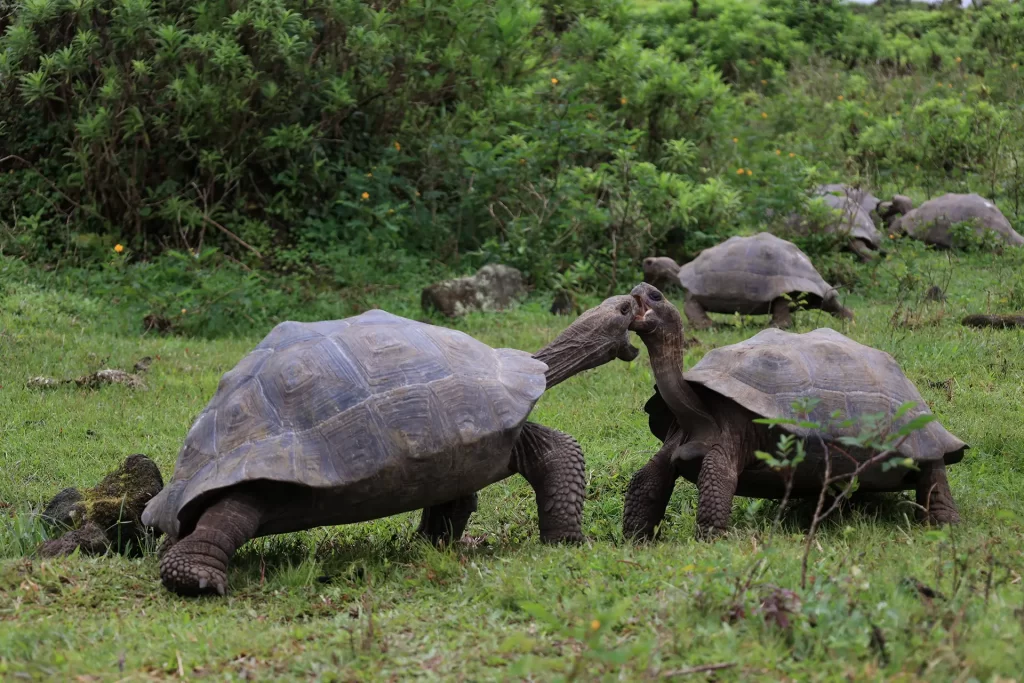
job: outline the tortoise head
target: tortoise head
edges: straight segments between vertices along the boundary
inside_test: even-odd
[[[644,282],[657,286],[667,287],[674,283],[678,283],[678,276],[680,268],[679,264],[669,257],[646,257],[643,262]]]
[[[600,304],[584,312],[552,342],[533,356],[548,364],[547,384],[549,388],[575,374],[607,363],[617,358],[626,361],[634,361],[640,350],[630,343],[629,334],[632,325],[639,312],[637,300],[628,294],[607,298]]]
[[[630,327],[634,331],[646,342],[669,335],[674,334],[681,339],[683,332],[682,318],[674,305],[654,286],[646,282],[638,285],[631,290],[631,295],[635,301],[638,310],[635,318]]]
[[[680,366],[684,352],[682,319],[677,309],[658,289],[647,283],[640,283],[630,292],[637,304],[638,311],[631,327],[639,336],[648,349],[658,391],[665,404],[680,424],[685,425],[691,435],[717,429],[716,422],[703,402],[683,376]]]

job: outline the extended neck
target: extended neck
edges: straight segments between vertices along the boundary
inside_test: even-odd
[[[717,424],[702,401],[683,376],[680,366],[684,350],[682,333],[661,330],[657,335],[641,336],[648,348],[652,368],[659,392],[678,421],[691,434],[711,429],[717,430]]]
[[[548,368],[546,375],[546,388],[549,389],[571,377],[584,371],[604,364],[612,360],[613,356],[609,349],[608,345],[586,338],[571,327],[549,344],[534,354],[534,358],[547,364]]]

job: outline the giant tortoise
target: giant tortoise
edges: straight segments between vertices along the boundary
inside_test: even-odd
[[[619,295],[584,313],[549,345],[534,355],[514,349],[495,349],[459,331],[417,322],[376,309],[348,319],[310,323],[286,322],[277,325],[258,346],[222,377],[215,395],[193,424],[180,451],[171,482],[146,507],[142,521],[168,534],[159,569],[164,586],[180,594],[226,593],[228,562],[237,548],[251,538],[324,526],[359,522],[423,508],[419,532],[436,542],[459,537],[476,505],[476,491],[518,472],[535,489],[542,541],[579,541],[585,484],[583,453],[574,438],[526,419],[542,393],[570,376],[618,358],[631,361],[639,351],[627,339],[637,305],[632,297]]]
[[[820,201],[831,210],[831,216],[823,222],[817,222],[802,213],[794,213],[789,216],[785,223],[788,230],[797,235],[803,236],[820,231],[832,234],[837,234],[846,239],[845,247],[857,254],[864,261],[872,260],[881,246],[881,234],[876,227],[873,212],[879,207],[879,199],[863,190],[842,184],[829,184],[815,188],[812,199]]]
[[[692,326],[705,330],[714,324],[706,312],[735,313],[751,315],[772,313],[772,324],[781,327],[791,326],[790,308],[821,309],[837,317],[852,319],[853,313],[840,304],[836,290],[825,282],[806,255],[795,245],[765,231],[749,237],[734,236],[722,243],[701,252],[697,257],[680,268],[676,277],[686,290],[684,311]],[[652,263],[653,271],[660,263]],[[645,260],[645,280],[647,268]]]
[[[652,432],[665,444],[631,480],[626,497],[623,528],[627,537],[649,538],[662,518],[678,475],[698,485],[697,535],[707,538],[723,532],[729,523],[733,495],[763,498],[783,498],[786,489],[784,477],[755,457],[755,451],[775,452],[778,434],[752,421],[756,418],[794,418],[791,406],[796,399],[820,399],[805,419],[823,426],[814,432],[798,424],[781,427],[806,440],[807,459],[794,471],[792,497],[819,496],[826,462],[824,444],[830,445],[832,474],[849,474],[855,465],[836,452],[840,446],[862,463],[878,454],[870,450],[838,445],[841,437],[857,435],[858,426],[834,419],[835,410],[853,422],[866,415],[887,414],[896,430],[930,409],[890,355],[863,345],[825,327],[801,335],[768,328],[744,342],[712,350],[684,376],[680,369],[682,321],[677,309],[655,288],[645,283],[633,289],[642,311],[633,327],[649,350],[657,391],[645,406]],[[934,420],[896,445],[900,456],[914,460],[918,469],[873,465],[860,475],[860,490],[882,492],[914,489],[927,521],[952,524],[960,519],[946,477],[946,466],[960,461],[967,446]],[[913,408],[897,417],[897,411],[904,402],[917,402]]]
[[[975,234],[982,237],[986,232],[1005,243],[1014,246],[1024,245],[1024,238],[1014,230],[1010,223],[994,203],[974,193],[970,194],[948,193],[925,202],[919,207],[900,217],[892,226],[894,231],[901,232],[940,248],[949,248],[953,246],[952,226],[959,223],[972,222]]]

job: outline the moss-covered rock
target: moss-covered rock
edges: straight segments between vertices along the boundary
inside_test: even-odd
[[[110,546],[123,553],[130,548],[137,550],[145,533],[141,515],[148,501],[163,488],[163,480],[157,465],[144,454],[130,455],[115,471],[109,474],[95,487],[83,490],[72,488],[62,490],[47,505],[42,514],[45,521],[53,527],[68,532],[62,537],[43,544],[38,551],[40,555],[51,556],[69,554],[76,548],[88,553],[102,553]]]

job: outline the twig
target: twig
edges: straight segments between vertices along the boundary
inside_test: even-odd
[[[663,673],[661,677],[665,678],[689,675],[693,674],[727,669],[736,666],[735,662],[722,663],[702,665],[698,666],[668,671]]]
[[[215,227],[249,250],[262,260],[262,254],[256,249],[243,240],[234,233],[207,216],[203,214],[202,219]]]

